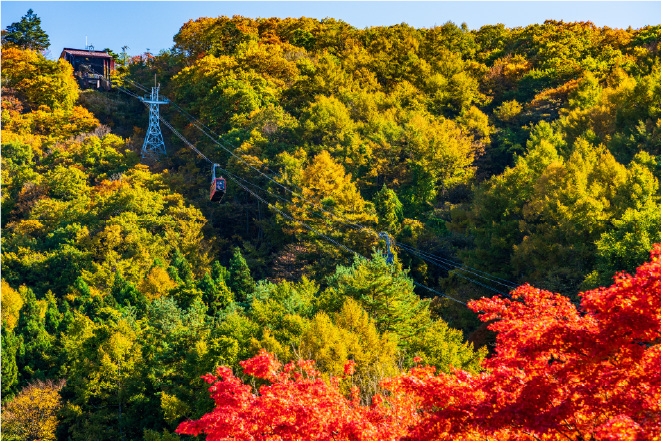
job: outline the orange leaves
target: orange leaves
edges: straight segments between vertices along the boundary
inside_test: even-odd
[[[352,376],[355,372],[355,362],[352,360],[350,360],[346,362],[344,368],[344,374],[347,376]]]

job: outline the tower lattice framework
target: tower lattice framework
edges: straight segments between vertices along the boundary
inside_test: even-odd
[[[159,93],[160,85],[156,87],[152,87],[151,95],[148,95],[141,99],[144,103],[149,105],[149,125],[142,149],[142,157],[144,158],[157,156],[161,154],[166,156],[166,151],[160,127],[159,105],[169,104],[169,99],[159,98]]]

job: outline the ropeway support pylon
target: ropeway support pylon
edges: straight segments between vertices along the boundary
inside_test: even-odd
[[[159,118],[159,105],[169,104],[169,100],[164,98],[159,98],[159,94],[160,84],[156,87],[152,87],[151,95],[147,95],[143,98],[140,98],[141,101],[149,105],[149,125],[142,149],[142,158],[154,157],[160,154],[166,155],[166,151],[160,127]]]

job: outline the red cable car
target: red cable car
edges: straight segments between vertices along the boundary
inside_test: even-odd
[[[215,173],[215,169],[218,164],[213,164],[212,169],[212,177],[210,193],[210,201],[215,202],[220,202],[225,195],[226,187],[226,180],[222,177],[217,178]]]

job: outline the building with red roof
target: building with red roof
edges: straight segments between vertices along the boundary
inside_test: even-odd
[[[81,88],[99,88],[110,89],[110,75],[115,67],[115,62],[111,55],[104,51],[89,50],[83,49],[64,48],[59,58],[68,62],[73,66],[74,74],[78,80]]]

